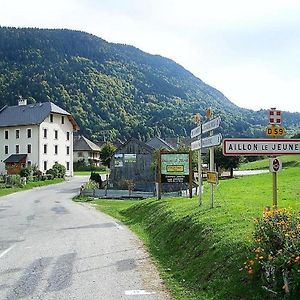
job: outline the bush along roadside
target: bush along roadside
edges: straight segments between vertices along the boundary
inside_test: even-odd
[[[264,288],[270,295],[277,299],[299,299],[300,291],[300,213],[285,209],[278,209],[273,211],[265,210],[262,217],[254,220],[255,224],[255,228],[253,236],[254,240],[254,248],[251,253],[248,260],[244,264],[243,270],[247,272],[250,277],[252,277],[252,281]]]

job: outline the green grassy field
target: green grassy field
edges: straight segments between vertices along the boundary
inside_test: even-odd
[[[265,159],[256,161],[243,164],[240,166],[239,170],[247,170],[264,169],[268,169],[269,167],[269,158],[267,158]],[[283,156],[279,156],[279,159],[282,161],[283,165],[284,168],[289,167],[300,167],[300,156],[296,155],[287,155]]]
[[[74,176],[89,176],[91,175],[91,171],[74,171]],[[108,171],[95,171],[96,173],[103,174],[108,174]]]
[[[23,191],[31,189],[35,187],[37,187],[54,184],[59,183],[64,181],[64,179],[60,178],[55,178],[57,179],[42,181],[32,182],[28,182],[25,187],[19,188],[15,187],[9,188],[0,188],[0,197],[3,196],[13,193],[21,191]]]
[[[132,201],[100,200],[94,201],[100,210],[121,220],[140,236],[157,262],[163,278],[172,292],[173,299],[265,299],[272,298],[261,287],[252,285],[247,275],[239,271],[247,257],[248,250],[252,246],[251,241],[253,226],[253,219],[262,215],[263,209],[267,206],[272,206],[272,173],[263,174],[221,181],[215,189],[215,209],[209,209],[209,187],[205,186],[203,206],[199,207],[197,197],[190,199],[181,197],[173,198],[164,198],[159,201],[154,199],[139,201]],[[300,168],[289,168],[278,173],[278,206],[300,210]],[[274,295],[272,299],[277,299]]]

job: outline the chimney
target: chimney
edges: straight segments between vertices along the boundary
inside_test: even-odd
[[[27,105],[27,99],[23,99],[22,96],[19,96],[18,104],[19,106],[23,106]]]

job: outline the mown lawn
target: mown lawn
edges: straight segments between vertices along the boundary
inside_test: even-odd
[[[239,271],[247,257],[247,253],[252,246],[253,219],[262,215],[263,209],[267,206],[272,206],[272,174],[269,173],[221,181],[215,189],[215,209],[209,209],[209,187],[205,186],[203,206],[198,207],[198,200],[196,196],[191,199],[182,197],[144,200],[140,201],[132,201],[100,200],[94,201],[100,210],[121,220],[140,236],[157,262],[163,278],[172,292],[173,299],[265,299],[280,299],[270,295],[258,285],[254,285],[250,278],[243,272]],[[295,210],[300,210],[300,168],[290,168],[278,173],[278,207],[290,207]]]
[[[54,184],[59,183],[64,181],[64,179],[62,178],[55,178],[57,179],[41,181],[32,182],[28,182],[25,187],[17,188],[19,187],[4,188],[0,188],[0,197],[3,196],[13,193],[21,191],[23,191],[31,189],[35,187],[37,187]]]
[[[74,176],[89,176],[91,175],[91,171],[74,171]],[[108,174],[108,171],[95,171],[95,173],[104,174]]]
[[[247,170],[264,169],[268,169],[269,167],[269,158],[267,158],[265,159],[256,161],[243,164],[240,166],[239,170]],[[282,156],[277,157],[282,161],[283,165],[283,167],[300,167],[300,155],[286,155]]]

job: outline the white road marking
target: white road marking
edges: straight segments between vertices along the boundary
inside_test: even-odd
[[[150,292],[143,290],[127,290],[126,292],[125,290],[125,295],[145,295],[156,294],[156,292]]]
[[[0,254],[0,258],[1,258],[10,251],[17,245],[15,244],[13,245],[4,251]]]
[[[123,231],[123,227],[119,224],[116,222],[114,222],[117,228],[118,229],[122,229]]]

